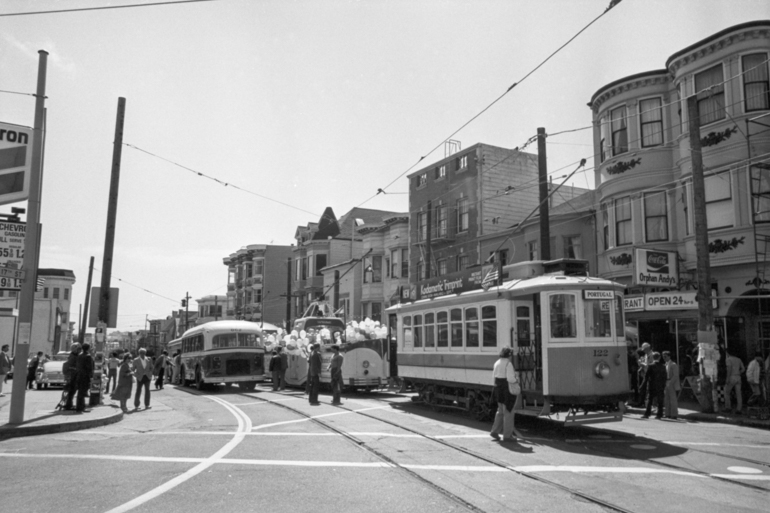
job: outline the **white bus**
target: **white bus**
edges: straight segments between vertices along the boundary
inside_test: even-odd
[[[252,391],[257,382],[264,380],[265,356],[265,347],[262,330],[260,324],[246,321],[231,320],[209,322],[191,329],[185,332],[182,337],[169,343],[169,348],[181,348],[181,374],[184,385],[194,384],[200,391],[208,385],[224,383],[228,387],[236,382],[242,390]]]

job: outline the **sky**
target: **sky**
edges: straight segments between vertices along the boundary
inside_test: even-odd
[[[225,0],[16,16],[9,14],[154,3],[150,0],[3,0],[0,9],[0,122],[33,126],[39,50],[47,51],[47,127],[41,215],[42,229],[40,267],[70,269],[75,273],[71,312],[73,321],[85,299],[90,256],[95,256],[94,286],[100,285],[118,97],[126,98],[125,121],[111,286],[121,288],[117,330],[144,330],[146,319],[163,319],[176,309],[187,292],[193,298],[226,293],[227,269],[222,259],[250,244],[293,244],[296,227],[317,221],[328,205],[339,217],[354,207],[407,212],[407,175],[444,157],[443,142],[451,137],[465,148],[479,142],[509,148],[520,147],[543,126],[548,134],[591,126],[591,111],[586,105],[599,88],[624,76],[664,68],[668,56],[729,26],[770,17],[770,3],[765,0],[623,0],[534,72],[537,66],[606,10],[610,0],[304,0]],[[585,172],[575,174],[568,184],[594,188],[591,129],[548,137],[548,169],[555,182],[572,172],[581,158],[589,159]],[[0,214],[27,205],[23,202],[0,206]]]

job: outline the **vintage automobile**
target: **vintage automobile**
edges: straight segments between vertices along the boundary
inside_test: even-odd
[[[60,352],[47,361],[39,365],[36,371],[36,385],[38,390],[52,386],[64,386],[65,380],[62,370],[63,365],[69,356],[69,352]]]

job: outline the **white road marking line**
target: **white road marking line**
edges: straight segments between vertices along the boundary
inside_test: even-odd
[[[252,402],[242,403],[230,403],[237,407],[251,405],[266,405],[275,402],[297,401],[301,399],[296,397],[290,397],[292,398],[277,399],[265,400]]]
[[[683,446],[699,446],[722,447],[750,448],[757,449],[766,449],[770,450],[770,444],[762,445],[736,444],[713,442],[698,442],[676,441],[661,441],[657,443],[663,444]],[[634,439],[616,439],[612,440],[596,439],[565,439],[565,442],[570,443],[618,443],[625,444],[638,442]]]
[[[252,431],[277,426],[306,422],[310,421],[317,418],[323,418],[332,416],[345,415],[366,411],[381,409],[387,409],[390,407],[374,407],[357,410],[347,411],[348,410],[311,416],[311,417],[280,422],[260,425],[252,427]]]
[[[237,431],[232,439],[213,455],[202,461],[197,465],[178,476],[155,488],[109,511],[108,513],[123,513],[143,504],[155,498],[194,477],[220,460],[244,440],[246,432],[251,431],[251,422],[248,416],[239,409],[229,404],[228,402],[216,397],[210,396],[203,396],[220,404],[229,410],[235,417],[238,423]]]
[[[240,459],[222,458],[214,460],[208,458],[154,457],[148,456],[61,454],[36,454],[0,453],[0,458],[78,459],[141,462],[174,463],[196,463],[207,466],[225,464],[265,466],[316,467],[379,468],[394,468],[399,467],[416,470],[457,471],[466,472],[503,472],[508,470],[531,473],[564,472],[586,474],[601,473],[634,474],[655,474],[678,475],[697,478],[714,477],[739,480],[766,481],[770,483],[770,475],[712,474],[707,475],[675,470],[639,467],[556,466],[545,465],[527,466],[510,466],[506,468],[495,466],[422,465],[412,464],[395,465],[385,462],[354,462]]]

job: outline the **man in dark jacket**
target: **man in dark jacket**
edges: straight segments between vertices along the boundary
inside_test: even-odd
[[[320,353],[320,344],[316,343],[313,347],[309,361],[308,378],[310,382],[309,397],[309,403],[312,405],[319,405],[318,396],[320,384],[320,378],[322,363],[322,359]]]
[[[650,417],[653,400],[657,405],[656,419],[662,419],[664,410],[664,397],[667,378],[667,374],[665,366],[661,360],[661,354],[655,351],[652,356],[653,364],[648,366],[645,376],[645,380],[642,387],[648,391],[648,396],[646,410],[642,418],[648,418]]]
[[[73,410],[73,401],[77,387],[76,378],[77,374],[77,370],[76,366],[77,362],[77,358],[81,350],[81,347],[79,343],[73,343],[71,346],[71,351],[62,367],[62,371],[65,379],[65,383],[64,387],[67,392],[66,402],[64,408],[66,410]]]
[[[86,397],[90,395],[89,390],[94,371],[94,362],[90,352],[90,344],[86,343],[82,347],[82,353],[78,355],[76,363],[77,372],[76,381],[78,393],[76,404],[76,411],[79,413],[87,412],[85,401]]]

